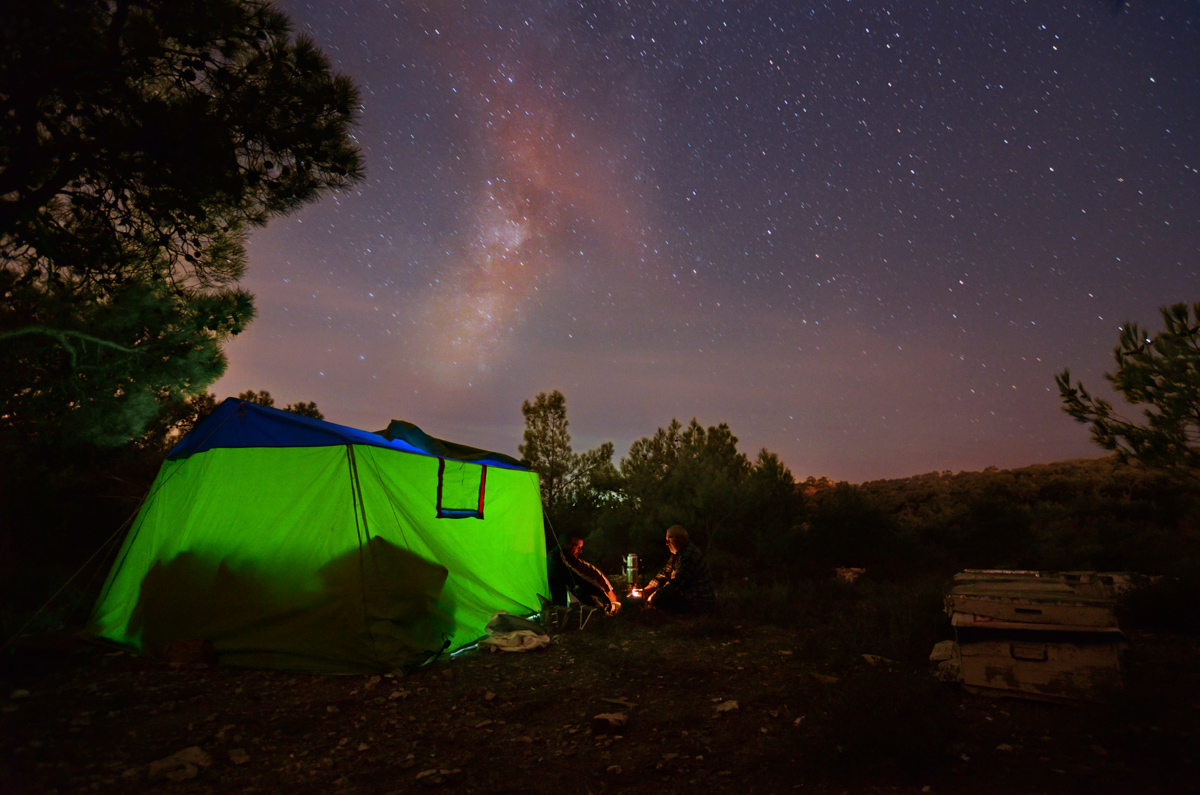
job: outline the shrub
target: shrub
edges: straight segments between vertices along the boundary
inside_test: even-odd
[[[1200,634],[1200,611],[1196,610],[1200,602],[1200,572],[1193,568],[1175,577],[1163,577],[1140,580],[1118,600],[1118,612],[1120,623],[1129,628],[1147,629]]]

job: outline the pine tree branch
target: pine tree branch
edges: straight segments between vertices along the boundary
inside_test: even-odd
[[[70,355],[72,367],[75,367],[77,352],[70,340],[75,339],[82,342],[91,342],[100,347],[108,348],[129,354],[136,354],[141,355],[142,351],[117,344],[117,343],[77,331],[56,329],[40,326],[31,326],[25,328],[0,332],[0,341],[28,335],[38,334],[57,340]]]

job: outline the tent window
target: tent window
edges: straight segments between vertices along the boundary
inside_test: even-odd
[[[437,502],[437,517],[454,519],[469,518],[483,518],[487,466],[439,459]]]

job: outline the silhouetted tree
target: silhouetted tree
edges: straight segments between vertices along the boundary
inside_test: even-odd
[[[247,390],[237,395],[238,399],[258,405],[270,408],[274,407],[275,403],[274,399],[270,392],[266,390]]]
[[[317,407],[316,403],[312,401],[293,403],[286,405],[284,410],[303,416],[319,420],[324,420],[324,415]]]
[[[201,393],[226,368],[221,344],[244,328],[254,314],[251,296],[235,286],[244,269],[246,231],[361,177],[361,164],[348,132],[359,102],[350,80],[330,74],[329,64],[309,39],[292,35],[287,18],[260,0],[43,0],[6,4],[0,32],[0,377],[0,441],[6,453],[33,445],[64,444],[120,445],[139,435],[163,405]]]
[[[268,390],[247,390],[238,395],[239,399],[259,405],[271,408],[275,407],[275,399]],[[324,416],[318,409],[316,403],[310,402],[291,403],[284,407],[285,411],[320,420],[324,420]]]
[[[772,561],[785,568],[792,567],[801,551],[802,528],[808,509],[808,500],[789,469],[774,453],[763,448],[748,475],[746,483],[747,499],[753,504],[753,511],[746,517],[749,524],[742,535],[748,540],[734,549],[738,552],[754,552],[762,561]]]
[[[822,491],[814,500],[808,530],[806,552],[830,566],[872,567],[889,560],[897,552],[896,522],[863,488],[841,481],[834,488]]]
[[[142,436],[137,439],[134,445],[137,449],[152,454],[155,466],[161,463],[161,456],[169,451],[184,436],[213,411],[218,405],[215,395],[207,391],[184,399],[176,399],[165,404],[160,412],[148,426]]]
[[[134,444],[135,449],[152,454],[155,467],[161,462],[159,456],[167,452],[219,405],[214,393],[205,391],[199,394],[167,403]],[[273,408],[276,401],[268,390],[249,390],[237,395],[240,399]],[[284,410],[316,419],[324,419],[315,402],[299,402],[287,406]]]
[[[611,486],[615,472],[611,461],[614,450],[612,442],[606,442],[596,449],[578,455],[572,450],[564,395],[555,389],[551,394],[539,393],[533,402],[523,401],[522,411],[525,421],[524,441],[518,448],[520,456],[539,476],[543,506],[557,532],[563,531],[568,523],[574,525],[571,529],[585,533],[588,528],[580,527],[599,506],[600,492]]]
[[[705,429],[694,418],[686,427],[673,418],[667,427],[657,429],[654,435],[635,441],[619,466],[621,498],[605,521],[608,535],[628,550],[656,558],[662,555],[664,530],[675,523],[684,525],[698,544],[707,549],[716,535],[733,536],[742,529],[741,517],[751,508],[746,498],[745,478],[752,468],[746,456],[737,450],[737,439],[725,423]]]

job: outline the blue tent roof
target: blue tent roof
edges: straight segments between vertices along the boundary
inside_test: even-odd
[[[216,448],[285,447],[311,447],[353,444],[381,447],[404,452],[514,469],[529,470],[513,457],[454,444],[430,437],[411,424],[393,421],[386,432],[373,433],[268,407],[231,397],[224,401],[177,444],[166,457],[170,460],[185,458],[193,454]]]

